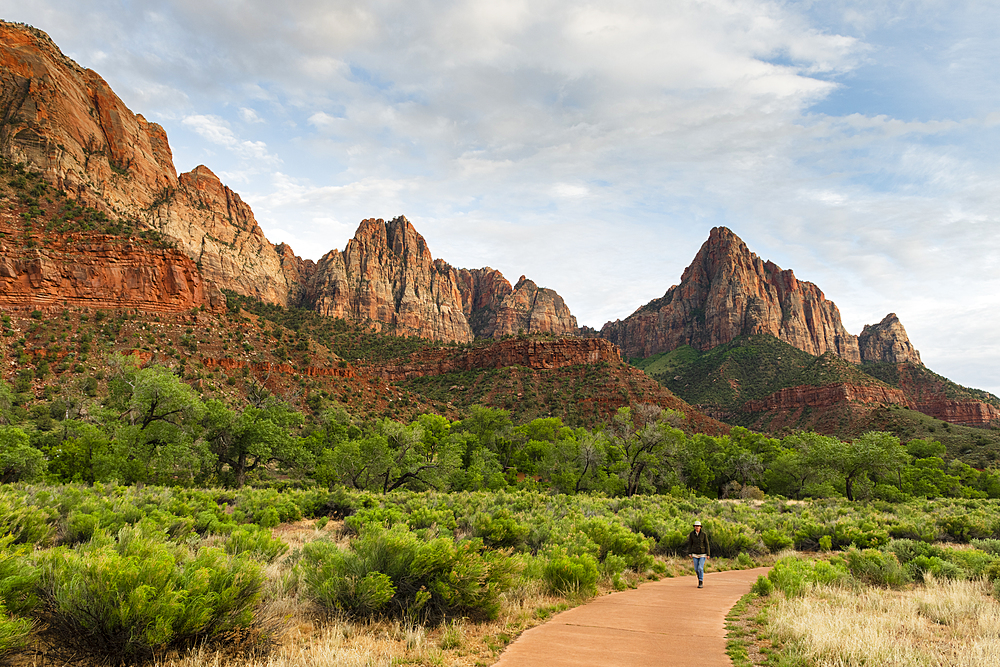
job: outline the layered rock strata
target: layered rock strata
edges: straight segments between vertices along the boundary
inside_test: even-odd
[[[315,274],[306,291],[307,305],[323,315],[370,324],[376,329],[392,328],[399,335],[412,335],[438,340],[468,342],[474,338],[464,314],[455,270],[445,263],[433,259],[423,238],[403,216],[386,223],[380,219],[364,220],[343,252],[333,250],[322,257],[316,265]]]
[[[523,279],[515,288],[495,269],[457,270],[440,260],[433,260],[423,239],[403,217],[390,222],[364,220],[344,252],[331,251],[318,263],[298,258],[287,245],[273,246],[264,235],[249,206],[205,165],[178,176],[164,128],[131,112],[98,74],[69,60],[43,32],[24,25],[0,22],[0,153],[16,162],[23,162],[42,173],[45,179],[78,201],[108,213],[112,217],[133,219],[168,236],[197,266],[203,277],[219,287],[285,306],[309,305],[326,314],[431,339],[463,342],[477,337],[498,337],[519,332],[571,333],[577,325],[559,295]]]
[[[453,350],[444,349],[416,354],[405,362],[373,366],[368,370],[375,376],[390,381],[399,381],[417,377],[440,375],[477,369],[486,369],[521,366],[537,370],[549,370],[583,364],[594,364],[602,362],[617,363],[622,360],[618,349],[607,341],[600,339],[567,338],[553,341],[545,341],[514,339],[500,341],[488,347],[467,350],[457,353]]]
[[[46,180],[82,203],[106,212],[113,217],[134,219],[171,237],[198,265],[204,276],[217,286],[286,305],[288,289],[277,253],[264,236],[249,207],[204,166],[178,177],[164,129],[131,112],[98,74],[69,60],[43,32],[23,25],[0,22],[0,151],[8,159],[25,163],[42,173]]]
[[[845,383],[836,383],[822,386],[805,385],[782,389],[761,400],[753,400],[745,403],[743,409],[750,412],[771,412],[779,410],[793,410],[805,407],[820,409],[847,402],[870,405],[909,405],[903,390],[887,387],[858,385]]]
[[[504,297],[496,311],[496,326],[492,337],[516,334],[548,333],[556,335],[574,335],[578,329],[576,318],[571,313],[561,297],[553,290],[539,287],[533,282],[522,275],[510,294]]]
[[[92,240],[76,244],[72,248],[44,247],[36,249],[11,249],[0,243],[0,305],[6,308],[88,307],[98,309],[136,309],[148,312],[184,312],[200,307],[221,312],[225,306],[225,298],[214,285],[205,281],[191,259],[174,249],[155,250],[114,237],[107,237],[104,241]]]
[[[680,284],[671,287],[664,296],[642,307],[626,319],[608,323],[602,328],[601,336],[616,343],[628,357],[643,357],[689,345],[701,350],[707,350],[740,336],[760,333],[772,335],[815,356],[830,351],[855,364],[861,361],[857,338],[845,331],[838,308],[813,283],[797,280],[791,270],[783,270],[771,262],[763,262],[728,228],[718,227],[711,230],[710,236],[682,276]]]

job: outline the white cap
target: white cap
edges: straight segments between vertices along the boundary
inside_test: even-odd
[[[693,525],[696,526],[700,526],[702,525],[700,521],[695,521]]]

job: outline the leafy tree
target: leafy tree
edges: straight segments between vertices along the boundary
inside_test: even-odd
[[[19,428],[11,426],[2,426],[0,430],[0,483],[5,484],[17,481],[32,481],[37,479],[45,473],[46,463],[42,452],[30,446],[28,436]]]
[[[826,462],[822,457],[836,445],[833,438],[812,432],[807,432],[788,436],[780,442],[785,449],[776,455],[770,463],[766,473],[767,487],[770,492],[800,499],[810,486],[824,481],[831,474]]]
[[[440,441],[425,441],[424,427],[418,422],[406,425],[387,419],[378,420],[363,436],[342,442],[323,457],[324,477],[358,489],[378,490],[387,493],[403,486],[411,488],[444,488],[452,470],[459,465],[461,455],[457,440],[447,437]]]
[[[552,445],[542,469],[555,489],[563,493],[578,493],[600,488],[607,483],[606,465],[608,460],[609,439],[602,433],[593,433],[581,429],[570,437],[562,437]]]
[[[623,484],[625,495],[632,496],[643,491],[652,491],[661,486],[665,473],[673,472],[670,468],[670,464],[680,444],[684,442],[684,432],[670,426],[670,413],[654,405],[640,404],[634,411],[629,407],[619,408],[610,427],[611,443],[611,457],[618,462],[618,475]]]
[[[864,434],[851,443],[831,439],[821,445],[816,453],[821,460],[826,460],[831,468],[843,476],[847,498],[851,501],[855,500],[854,490],[856,481],[865,476],[885,474],[905,464],[908,460],[908,456],[897,437],[887,432],[872,431]]]
[[[310,457],[299,439],[292,435],[289,429],[302,423],[303,416],[282,403],[271,401],[260,407],[251,405],[238,412],[229,408],[216,399],[206,403],[203,420],[204,436],[216,461],[216,474],[238,488],[244,486],[248,475],[261,467],[276,461],[284,465],[306,464]]]
[[[105,418],[112,433],[112,460],[106,462],[117,468],[117,472],[125,482],[188,483],[211,467],[213,458],[205,443],[197,438],[204,406],[192,388],[182,382],[168,369],[158,366],[137,369],[134,362],[119,357],[116,362],[119,368],[117,376],[111,381]]]

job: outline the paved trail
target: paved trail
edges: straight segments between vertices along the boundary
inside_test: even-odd
[[[725,617],[731,608],[749,589],[758,576],[767,572],[768,568],[705,574],[705,588],[697,590],[697,580],[693,575],[647,583],[635,589],[604,596],[582,606],[560,613],[551,620],[524,633],[503,652],[495,667],[689,667],[731,667],[731,662],[725,652]]]

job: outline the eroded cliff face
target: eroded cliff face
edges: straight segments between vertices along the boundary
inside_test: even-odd
[[[373,366],[368,370],[375,376],[390,381],[399,381],[419,377],[439,375],[476,369],[488,369],[521,366],[537,370],[549,370],[584,364],[596,364],[602,362],[617,363],[621,362],[620,352],[613,344],[601,339],[567,338],[553,341],[542,341],[522,339],[504,340],[485,348],[478,348],[456,352],[447,348],[414,355],[405,362]]]
[[[364,220],[343,252],[335,250],[328,253],[317,263],[315,274],[306,291],[306,304],[323,315],[369,324],[378,329],[393,328],[399,335],[415,335],[430,339],[468,342],[474,337],[463,312],[461,295],[458,289],[456,271],[443,262],[435,262],[424,240],[403,216],[386,223],[383,219]]]
[[[475,337],[498,337],[519,331],[564,334],[575,330],[575,322],[559,295],[523,280],[515,288],[494,269],[459,270],[432,258],[424,240],[403,217],[387,223],[366,219],[343,252],[331,251],[318,263],[298,258],[287,245],[275,247],[266,239],[249,206],[205,165],[178,176],[164,128],[132,113],[96,72],[82,68],[62,54],[45,33],[26,26],[0,22],[0,154],[42,173],[46,180],[78,201],[107,213],[111,218],[128,218],[165,235],[194,262],[202,277],[219,287],[281,305],[307,305],[329,315],[436,340],[467,341]]]
[[[783,270],[771,262],[761,261],[730,229],[715,227],[692,263],[683,273],[680,284],[670,288],[662,298],[649,303],[624,320],[606,323],[600,335],[619,345],[628,357],[645,357],[688,344],[700,350],[707,350],[740,336],[760,333],[772,335],[800,349],[815,355],[831,352],[855,364],[861,361],[857,338],[847,332],[841,321],[839,310],[814,284],[797,280],[791,270]]]
[[[401,335],[415,335],[436,340],[467,342],[475,338],[495,338],[518,333],[548,333],[556,335],[570,335],[576,333],[576,321],[563,301],[553,290],[541,288],[523,277],[513,289],[500,272],[488,267],[480,269],[457,269],[442,260],[433,258],[424,239],[403,216],[388,222],[380,219],[364,220],[343,252],[333,250],[305,273],[299,268],[299,275],[307,275],[300,304],[323,314],[369,324],[378,329],[392,328]],[[292,259],[282,259],[289,265]]]
[[[457,269],[458,286],[462,298],[463,311],[476,338],[491,338],[503,336],[497,329],[497,318],[499,309],[505,298],[513,292],[513,288],[500,272],[489,267],[479,269]]]
[[[561,297],[553,290],[539,287],[522,275],[511,293],[504,297],[498,307],[494,337],[512,334],[550,333],[556,335],[571,335],[576,333],[578,329],[576,318],[572,315]]]
[[[840,403],[847,402],[868,405],[909,405],[903,390],[888,387],[842,383],[835,383],[822,386],[803,385],[780,390],[764,399],[749,401],[744,405],[744,409],[751,412],[769,412],[794,410],[806,407],[823,410]]]
[[[866,325],[858,339],[861,357],[864,362],[914,363],[918,365],[922,365],[919,353],[910,342],[906,332],[895,313],[889,313],[878,325]]]
[[[82,203],[104,211],[114,217],[134,219],[171,237],[216,286],[286,305],[288,289],[277,254],[257,224],[248,206],[204,166],[178,177],[164,129],[131,112],[96,72],[84,69],[62,54],[48,36],[33,28],[0,21],[0,153],[14,161],[26,163],[43,174],[46,180]]]
[[[219,312],[225,308],[225,299],[219,290],[203,279],[193,262],[181,252],[168,249],[157,250],[116,237],[98,237],[80,241],[70,238],[68,243],[49,243],[37,248],[10,247],[0,242],[0,305],[6,309],[43,310],[71,306],[98,309],[135,309],[147,312],[186,312],[199,307]]]

